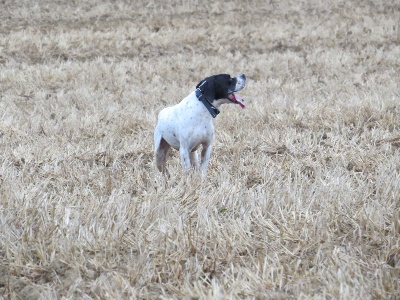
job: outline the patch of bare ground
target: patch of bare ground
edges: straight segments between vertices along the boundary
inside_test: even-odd
[[[399,105],[400,31],[400,7],[398,1],[220,1],[212,3],[199,1],[26,1],[3,0],[0,6],[0,296],[6,299],[102,298],[223,299],[227,298],[286,299],[290,298],[343,299],[397,299],[400,295],[400,109]],[[152,136],[157,114],[162,108],[180,101],[203,77],[220,73],[246,73],[249,85],[241,92],[247,103],[246,111],[227,105],[215,121],[216,137],[207,179],[203,184],[196,174],[183,174],[175,151],[168,162],[172,177],[167,182],[153,167]]]

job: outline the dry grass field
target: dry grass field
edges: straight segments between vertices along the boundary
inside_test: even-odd
[[[0,4],[0,299],[393,299],[400,299],[400,285],[400,3],[396,0],[380,1],[348,0],[220,1],[212,3],[201,0],[137,1],[88,0],[84,1],[52,0],[24,1],[3,0]],[[247,74],[249,85],[239,94],[246,99],[247,108],[226,104],[215,121],[216,138],[206,181],[202,183],[199,174],[182,174],[178,153],[173,150],[167,164],[172,177],[166,181],[153,166],[152,139],[157,114],[162,108],[179,102],[206,76],[219,73]]]

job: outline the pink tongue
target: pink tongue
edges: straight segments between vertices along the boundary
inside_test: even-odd
[[[230,95],[229,93],[229,98],[231,101],[240,105],[243,110],[245,107],[244,102],[244,98],[243,100],[240,96],[233,93],[231,93]]]

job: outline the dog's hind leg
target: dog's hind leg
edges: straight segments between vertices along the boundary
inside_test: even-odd
[[[155,163],[159,171],[169,176],[168,170],[167,170],[165,165],[166,161],[166,156],[170,146],[162,137],[161,135],[160,135],[156,132],[154,136],[154,141],[155,145],[154,146],[154,153]]]

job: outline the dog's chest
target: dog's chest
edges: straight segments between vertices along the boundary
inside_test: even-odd
[[[182,102],[175,106],[164,110],[160,115],[161,124],[160,129],[162,135],[171,146],[177,149],[183,145],[191,150],[196,148],[203,144],[210,144],[214,137],[214,127],[212,121],[212,117],[202,103],[197,99],[193,93],[184,99]]]
[[[178,128],[181,143],[185,141],[192,147],[196,147],[201,144],[207,144],[211,142],[214,136],[214,127],[212,122],[210,118],[201,114],[192,114],[180,119]]]

